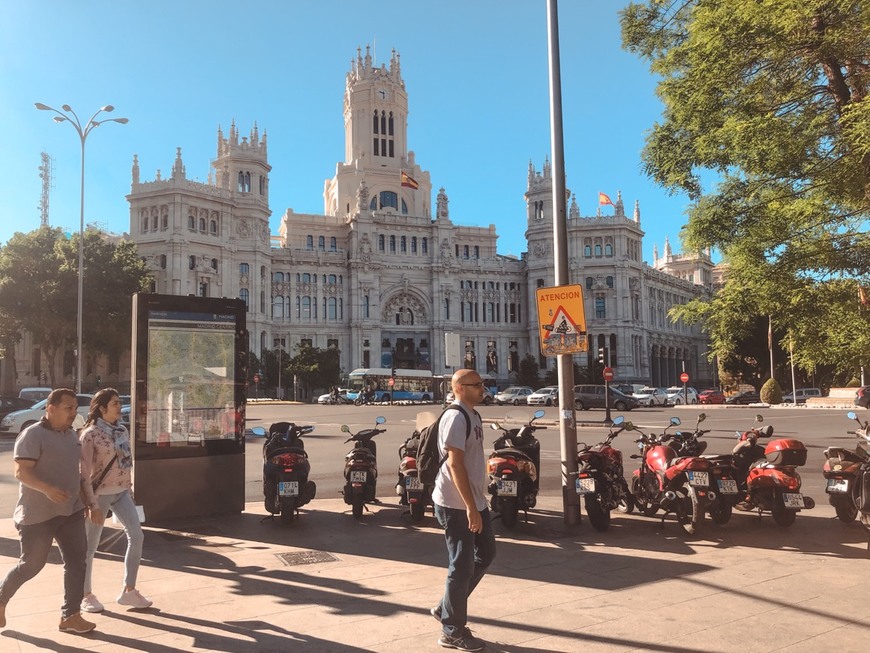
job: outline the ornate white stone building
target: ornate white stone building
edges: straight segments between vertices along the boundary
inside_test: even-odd
[[[519,259],[497,253],[495,226],[471,227],[453,224],[445,188],[438,189],[433,210],[431,174],[419,166],[407,140],[408,98],[395,51],[387,65],[376,66],[367,49],[352,61],[344,94],[345,155],[334,176],[324,183],[324,214],[298,214],[288,209],[282,217],[278,236],[270,236],[269,173],[266,133],[260,136],[256,124],[245,138],[233,122],[227,135],[218,129],[217,152],[207,184],[187,179],[180,147],[169,177],[141,182],[138,159],[134,156],[130,195],[131,235],[155,275],[154,290],[161,293],[240,297],[247,301],[251,350],[257,353],[280,346],[290,353],[300,343],[340,349],[342,368],[391,366],[432,369],[435,374],[445,373],[445,332],[460,333],[466,364],[506,385],[525,353],[539,356],[534,289],[554,284],[551,171],[547,161],[540,172],[530,164],[526,195],[528,252]],[[572,199],[568,228],[571,282],[583,285],[591,358],[600,346],[608,347],[619,380],[666,385],[676,382],[684,363],[694,385],[709,385],[713,375],[704,357],[706,339],[697,329],[669,320],[668,309],[712,290],[712,264],[708,255],[674,256],[666,243],[664,256],[649,267],[641,259],[643,233],[637,201],[631,217],[626,216],[620,195],[613,216],[582,216]],[[555,366],[555,359],[541,359],[542,364]]]

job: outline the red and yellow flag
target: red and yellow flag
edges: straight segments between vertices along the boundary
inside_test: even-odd
[[[413,178],[403,171],[401,173],[401,186],[411,188],[416,190],[419,186],[418,183]]]
[[[603,192],[599,192],[598,196],[599,206],[608,205],[614,206],[614,205],[609,196]]]

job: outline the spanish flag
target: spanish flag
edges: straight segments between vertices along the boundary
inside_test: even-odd
[[[410,188],[414,189],[418,189],[418,183],[411,177],[403,171],[401,173],[401,186]]]
[[[614,205],[609,196],[603,192],[599,192],[598,196],[599,206],[608,205],[614,206]]]

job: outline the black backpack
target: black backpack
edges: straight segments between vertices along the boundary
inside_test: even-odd
[[[441,466],[446,461],[446,457],[441,457],[439,453],[438,442],[439,428],[441,420],[448,410],[459,410],[464,416],[466,423],[466,440],[469,436],[471,427],[469,414],[458,404],[451,404],[444,409],[435,422],[420,431],[419,442],[416,459],[418,474],[418,478],[423,485],[434,486],[436,477]]]

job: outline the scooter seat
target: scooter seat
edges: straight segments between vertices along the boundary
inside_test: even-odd
[[[733,456],[730,454],[712,454],[708,455],[700,456],[708,460],[712,463],[729,464],[733,464]]]
[[[519,449],[508,447],[510,448],[506,448],[496,449],[493,453],[493,455],[504,456],[506,455],[513,456],[529,460],[532,458],[526,453]]]

